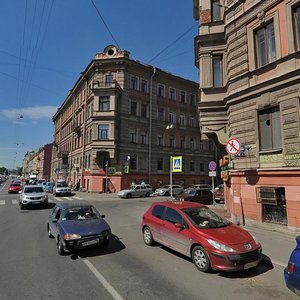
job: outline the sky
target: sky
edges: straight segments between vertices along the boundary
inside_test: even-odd
[[[194,38],[197,34],[197,22],[193,18],[193,0],[116,0],[112,1],[94,0],[10,0],[0,2],[0,135],[0,166],[10,169],[21,167],[25,152],[36,151],[42,146],[53,142],[54,127],[52,117],[63,102],[84,69],[98,52],[102,52],[106,46],[112,44],[130,52],[130,58],[162,69],[188,79],[198,82],[198,70],[194,64]]]

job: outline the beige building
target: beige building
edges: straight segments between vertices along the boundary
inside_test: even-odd
[[[130,187],[131,182],[148,182],[154,187],[169,183],[170,163],[170,156],[183,156],[183,173],[174,173],[173,183],[180,184],[187,186],[193,183],[203,183],[210,182],[208,175],[208,164],[216,155],[213,144],[207,140],[200,140],[197,104],[198,83],[193,82],[131,59],[128,52],[119,50],[115,46],[111,45],[104,49],[103,53],[98,53],[85,69],[54,116],[53,121],[55,126],[52,162],[53,179],[63,178],[91,192],[104,192],[106,184],[110,192]]]
[[[300,143],[299,110],[300,88],[300,0],[294,0],[227,0],[194,0],[194,18],[199,21],[199,31],[195,41],[195,59],[200,71],[200,114],[202,134],[219,142],[225,146],[230,137],[240,141],[242,151],[239,156],[233,155],[230,165],[223,168],[223,175],[226,182],[226,206],[234,218],[241,222],[253,220],[287,225],[292,228],[300,228]]]

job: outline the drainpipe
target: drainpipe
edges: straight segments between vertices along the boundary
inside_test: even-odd
[[[157,71],[155,67],[153,68],[153,72],[150,79],[150,100],[149,107],[149,141],[148,166],[148,183],[151,184],[151,170],[152,152],[152,110],[153,92],[153,79],[156,74]]]
[[[82,107],[83,111],[83,128],[82,145],[82,164],[81,181],[81,185],[83,188],[84,176],[83,172],[84,168],[84,163],[85,145],[85,140],[86,122],[86,110],[85,110],[87,99],[88,85],[88,81],[87,76],[83,75],[82,76],[86,82],[85,93],[84,102]]]

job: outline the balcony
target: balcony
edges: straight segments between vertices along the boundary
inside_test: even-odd
[[[73,121],[72,125],[72,129],[73,131],[78,133],[79,132],[80,132],[81,127],[78,122],[74,121]]]
[[[93,81],[92,86],[92,91],[95,92],[99,91],[100,90],[114,90],[121,91],[121,88],[117,81],[113,80],[115,81],[106,82],[98,81]]]

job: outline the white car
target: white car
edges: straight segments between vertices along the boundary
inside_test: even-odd
[[[22,190],[23,191],[18,192],[20,193],[20,198],[19,203],[21,210],[30,205],[41,205],[44,207],[48,207],[48,197],[42,186],[38,186],[31,185],[27,186],[24,186]]]
[[[118,196],[122,198],[142,197],[149,197],[153,192],[153,191],[152,187],[148,184],[142,184],[138,185],[133,185],[131,188],[131,189],[122,190],[117,193]]]
[[[62,195],[68,195],[66,196],[72,195],[72,193],[71,189],[65,181],[58,181],[60,182],[56,182],[53,188],[53,196]]]
[[[171,194],[171,185],[166,185],[162,187],[155,190],[154,195],[165,196],[170,196]],[[172,195],[177,195],[183,193],[184,189],[182,186],[178,185],[172,185]]]

